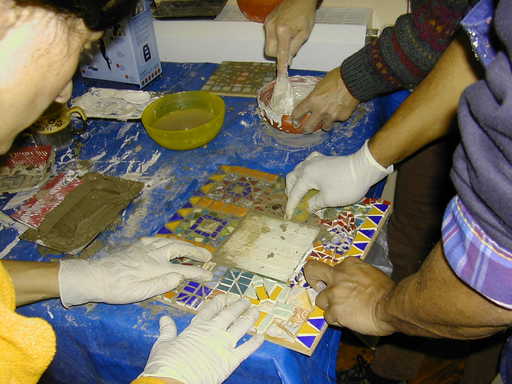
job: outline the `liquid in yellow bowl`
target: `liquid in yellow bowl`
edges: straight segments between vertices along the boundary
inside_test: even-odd
[[[191,108],[189,109],[172,111],[163,116],[154,123],[154,128],[164,130],[184,130],[208,123],[212,118],[214,114],[209,111],[198,108]]]
[[[220,131],[224,122],[225,108],[224,101],[218,96],[205,91],[188,91],[163,96],[147,106],[142,115],[142,122],[151,138],[166,148],[178,150],[185,150],[199,147],[211,141]]]

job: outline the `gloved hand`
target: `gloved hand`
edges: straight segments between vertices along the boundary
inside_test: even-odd
[[[184,256],[196,260],[205,262],[211,259],[210,251],[179,240],[153,237],[147,237],[139,240],[127,248],[119,250],[112,254],[103,258],[87,260],[64,260],[60,262],[59,277],[60,298],[65,307],[83,304],[89,302],[100,302],[114,304],[124,304],[138,302],[173,289],[184,279],[201,280],[211,279],[211,273],[199,267],[184,266],[170,263],[171,259]]]
[[[378,182],[393,171],[392,165],[385,169],[374,159],[368,148],[368,141],[354,154],[347,156],[326,156],[317,152],[313,152],[303,161],[296,166],[294,170],[286,176],[286,191],[288,198],[286,209],[286,218],[291,218],[297,205],[305,194],[311,189],[315,189],[320,192],[309,200],[309,210],[313,212],[325,207],[333,207],[349,205],[360,200],[372,185]]]
[[[278,68],[278,73],[283,73],[282,68],[288,65],[291,59],[298,51],[301,46],[308,38],[312,30],[314,23],[316,6],[317,0],[284,0],[266,17],[264,25],[266,39],[265,40],[265,55],[277,58]]]
[[[312,133],[321,123],[321,129],[325,131],[330,130],[334,121],[343,121],[349,118],[359,103],[357,99],[352,96],[341,77],[340,68],[335,68],[327,73],[325,77],[319,81],[312,92],[300,103],[295,108],[292,114],[293,121],[303,121],[302,127],[295,127],[301,129],[306,133]],[[303,118],[308,115],[307,119]]]
[[[217,384],[222,382],[251,354],[263,343],[263,336],[259,335],[253,337],[240,346],[236,347],[237,342],[252,326],[258,317],[258,310],[253,308],[246,312],[250,305],[246,300],[238,300],[230,304],[228,295],[220,294],[204,304],[189,326],[177,338],[175,325],[171,318],[163,316],[160,320],[160,336],[153,346],[147,363],[142,375],[163,378],[170,378],[188,384]]]

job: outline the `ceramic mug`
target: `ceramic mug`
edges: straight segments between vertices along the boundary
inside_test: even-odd
[[[83,109],[77,106],[69,108],[64,104],[53,103],[33,125],[34,132],[38,134],[48,135],[56,133],[61,131],[69,125],[71,121],[72,114],[77,113],[85,122],[87,119],[86,115]]]

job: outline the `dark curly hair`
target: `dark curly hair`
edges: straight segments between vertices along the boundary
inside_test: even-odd
[[[31,5],[40,6],[53,9],[58,12],[73,15],[82,19],[87,27],[91,30],[96,31],[102,31],[118,23],[123,19],[130,15],[134,11],[135,7],[139,0],[14,0],[19,5]]]

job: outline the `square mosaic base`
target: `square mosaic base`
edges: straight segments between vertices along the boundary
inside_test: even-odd
[[[219,248],[229,237],[240,223],[241,218],[246,214],[246,210],[235,207],[205,198],[201,198],[196,201],[196,205],[188,204],[177,212],[163,228],[161,228],[157,235],[164,237],[178,237],[182,239],[211,250]]]
[[[251,212],[245,218],[237,229],[215,254],[213,261],[221,265],[231,266],[244,269],[248,271],[272,278],[279,281],[286,282],[293,278],[293,271],[304,255],[311,247],[319,232],[320,228],[274,218]]]
[[[258,92],[261,87],[275,78],[276,74],[275,64],[271,63],[246,62],[223,61],[201,89],[220,95],[227,96],[252,97],[256,97]]]
[[[252,331],[264,333],[266,339],[290,349],[309,355],[313,353],[327,327],[322,311],[314,305],[316,292],[306,287],[302,266],[309,260],[317,260],[333,266],[348,256],[364,258],[391,211],[390,204],[381,200],[367,199],[348,207],[324,210],[322,218],[308,214],[307,201],[314,193],[308,193],[294,214],[293,221],[282,221],[286,199],[284,180],[276,175],[242,167],[222,166],[169,221],[159,232],[158,236],[179,238],[209,249],[214,255],[213,260],[201,266],[213,272],[213,280],[203,283],[187,281],[176,289],[164,295],[172,305],[184,310],[196,313],[207,299],[219,294],[226,294],[245,298],[258,307],[260,315]],[[181,257],[172,262],[188,265],[198,265],[198,263]]]

